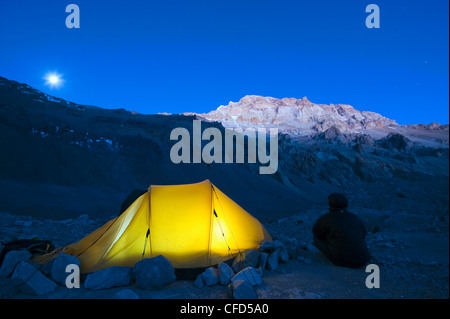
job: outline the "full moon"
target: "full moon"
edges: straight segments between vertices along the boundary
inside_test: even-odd
[[[60,80],[60,78],[54,75],[53,75],[49,77],[49,82],[52,84],[57,84]]]
[[[50,72],[46,74],[44,78],[46,80],[45,85],[51,86],[49,87],[51,88],[60,88],[62,85],[63,84],[62,75],[57,73],[58,72]]]

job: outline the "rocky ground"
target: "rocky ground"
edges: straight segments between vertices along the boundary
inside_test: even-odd
[[[448,215],[434,215],[429,213],[400,211],[384,211],[363,207],[353,207],[352,211],[361,216],[370,232],[367,241],[373,256],[371,262],[379,266],[380,272],[380,288],[367,288],[365,282],[369,273],[363,269],[350,269],[336,266],[332,264],[310,244],[312,239],[311,228],[314,222],[325,211],[323,204],[291,216],[267,223],[266,227],[273,236],[295,249],[296,253],[287,263],[280,263],[274,271],[264,270],[263,283],[255,287],[259,299],[449,299],[449,238]],[[153,290],[141,290],[132,285],[128,287],[120,287],[95,291],[84,288],[69,289],[61,285],[47,295],[37,297],[21,292],[16,283],[9,278],[0,278],[0,299],[30,299],[34,298],[57,299],[105,299],[114,298],[116,293],[125,289],[131,289],[140,299],[226,299],[231,298],[229,290],[226,286],[217,285],[198,289],[191,280],[177,280],[163,289]],[[50,239],[56,248],[77,241],[107,221],[108,219],[90,218],[87,214],[72,219],[56,220],[0,213],[1,239],[3,243],[16,238],[29,238]]]

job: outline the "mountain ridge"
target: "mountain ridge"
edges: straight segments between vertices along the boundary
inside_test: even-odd
[[[59,103],[64,106],[82,109],[86,108],[128,112],[133,115],[178,115],[195,116],[200,119],[207,121],[218,121],[228,128],[243,127],[268,127],[269,124],[279,125],[280,131],[284,133],[299,135],[310,135],[323,132],[334,126],[344,133],[360,133],[365,129],[371,129],[387,127],[419,127],[436,130],[443,129],[448,129],[449,124],[433,122],[428,124],[422,123],[412,123],[404,125],[399,125],[396,120],[385,117],[378,113],[370,111],[359,111],[352,106],[344,103],[334,104],[324,104],[311,102],[306,96],[300,99],[292,97],[276,98],[268,96],[254,95],[250,94],[243,97],[237,102],[230,101],[227,105],[221,105],[207,113],[185,112],[174,114],[163,112],[152,114],[147,114],[125,109],[120,107],[116,108],[104,108],[96,106],[76,103],[41,91],[23,83],[0,76],[0,86],[4,88],[5,86],[14,89],[18,89],[21,93],[36,97],[36,101],[46,101]],[[269,116],[266,120],[253,123],[250,125],[244,120],[250,117],[243,111],[239,113],[240,108],[246,111],[252,112],[259,109],[253,107],[255,104],[261,106],[261,101],[264,110],[273,107],[277,114],[280,112],[279,107],[298,108],[294,111],[298,111],[303,107],[320,107],[315,109],[333,111],[329,114],[339,115],[345,119],[340,121],[333,122],[336,118],[326,121],[314,121],[314,115],[308,119],[313,119],[304,132],[295,132],[296,126],[292,127],[284,126],[283,117],[279,118],[272,118]],[[345,118],[344,115],[350,115],[354,118]],[[241,121],[236,121],[233,117],[237,118],[241,117]],[[223,114],[229,111],[236,114]],[[364,123],[357,123],[362,120]]]
[[[387,118],[377,113],[369,111],[359,111],[349,104],[323,104],[313,103],[305,97],[300,99],[292,98],[283,98],[281,99],[256,95],[246,95],[237,102],[231,102],[227,105],[221,105],[217,109],[207,113],[201,114],[197,114],[200,118],[211,121],[220,121],[225,127],[258,128],[278,127],[281,132],[296,135],[310,135],[323,132],[334,126],[344,133],[360,133],[364,130],[394,126],[399,126],[396,121]]]

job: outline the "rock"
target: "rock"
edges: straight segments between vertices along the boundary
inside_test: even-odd
[[[235,274],[232,268],[225,263],[220,263],[217,268],[218,268],[219,281],[221,285],[228,285],[231,281],[231,279]]]
[[[202,274],[199,274],[194,282],[194,284],[196,287],[201,289],[201,288],[205,287],[205,282],[204,282]]]
[[[136,284],[137,288],[144,289],[160,288],[171,283],[176,280],[175,270],[171,263],[164,256],[160,255],[152,258],[146,258],[136,263],[133,271]]]
[[[276,250],[269,254],[267,261],[267,269],[272,270],[276,270],[278,266],[279,252],[279,250]]]
[[[280,248],[284,246],[284,245],[281,241],[277,240],[273,240],[275,241],[264,241],[262,244],[258,249],[261,252],[266,252],[270,253],[278,248]]]
[[[382,147],[393,150],[397,150],[398,151],[403,152],[411,148],[413,145],[412,141],[407,138],[404,136],[398,133],[389,133],[388,135],[380,140],[379,141]]]
[[[273,242],[266,241],[259,247],[259,251],[269,253],[267,260],[267,268],[270,270],[274,270],[278,267],[278,262],[286,263],[289,261],[290,257],[288,249],[282,242],[278,240],[271,241]],[[297,247],[298,245],[296,241],[292,244],[296,247],[294,248],[297,252]]]
[[[243,280],[248,281],[248,283],[252,286],[260,285],[262,283],[262,279],[260,275],[256,270],[256,269],[252,267],[249,267],[242,270],[235,275],[231,280],[231,282],[233,282],[237,280]]]
[[[0,277],[5,277],[9,276],[13,273],[14,269],[19,262],[29,260],[31,256],[31,253],[26,250],[12,250],[14,251],[10,251],[6,254],[0,269]]]
[[[260,252],[259,256],[258,265],[257,263],[257,268],[264,269],[266,268],[268,258],[269,254],[264,252]]]
[[[235,299],[256,299],[259,297],[258,296],[252,285],[249,284],[248,281],[242,280],[234,280],[230,285],[231,294],[234,300]]]
[[[320,133],[314,137],[315,139],[329,141],[327,142],[339,141],[340,136],[341,138],[341,133],[339,129],[337,127],[333,126],[331,126],[331,127]]]
[[[286,263],[288,262],[290,257],[289,256],[288,252],[285,246],[276,249],[279,250],[278,259],[278,261],[282,263]]]
[[[47,277],[51,278],[51,270],[54,262],[54,258],[46,263],[40,266],[40,271]]]
[[[366,145],[371,146],[375,145],[374,139],[369,135],[360,133],[356,135],[352,142],[356,144],[354,145]]]
[[[263,252],[269,252],[267,251],[272,250],[271,245],[272,242],[265,240],[260,245],[258,249],[258,251]]]
[[[217,269],[213,267],[209,267],[202,273],[202,277],[204,282],[206,286],[212,286],[219,283],[219,273]]]
[[[125,289],[120,291],[115,294],[114,299],[140,299],[139,296],[130,289]]]
[[[248,267],[256,267],[258,263],[259,256],[259,252],[253,249],[249,249],[239,253],[241,254],[239,254],[234,260],[232,266],[234,272],[236,273]]]
[[[127,267],[114,266],[107,268],[88,274],[84,283],[84,287],[88,289],[94,290],[98,290],[129,285],[131,280],[132,267]]]
[[[255,271],[259,274],[262,279],[263,276],[263,269],[261,268],[255,268]]]
[[[298,241],[294,238],[286,241],[285,242],[285,246],[288,254],[290,258],[295,259],[299,254],[299,245]]]
[[[19,287],[21,291],[31,294],[41,296],[51,292],[55,289],[57,285],[51,280],[44,276],[41,272],[31,265],[26,262],[22,261],[16,266],[11,278],[18,280],[21,283]]]
[[[62,253],[52,261],[50,275],[51,279],[57,283],[61,285],[66,285],[66,280],[67,276],[71,273],[66,272],[66,269],[68,265],[73,264],[78,265],[76,266],[80,267],[80,263],[78,259],[74,256]]]

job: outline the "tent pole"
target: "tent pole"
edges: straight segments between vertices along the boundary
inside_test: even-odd
[[[148,207],[149,211],[148,218],[148,228],[146,234],[143,252],[142,255],[142,259],[144,259],[147,243],[149,240],[150,242],[149,246],[150,248],[150,257],[154,256],[153,255],[152,251],[151,238],[150,226],[151,208],[151,185],[148,189]]]

